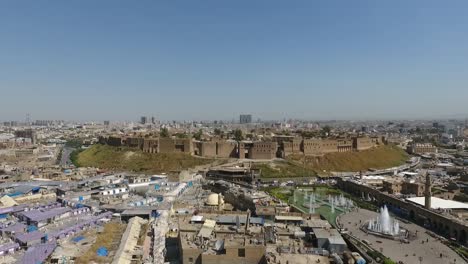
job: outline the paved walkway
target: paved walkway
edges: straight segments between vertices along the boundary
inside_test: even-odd
[[[358,211],[353,211],[341,216],[340,221],[343,227],[348,229],[352,235],[360,239],[364,239],[370,242],[372,247],[376,250],[381,252],[386,256],[397,262],[400,261],[407,264],[437,264],[466,263],[459,255],[437,239],[432,237],[426,233],[426,229],[417,225],[411,223],[407,224],[400,222],[400,226],[412,232],[417,232],[417,238],[408,244],[405,244],[398,241],[387,239],[368,234],[359,229],[361,220],[363,223],[369,219],[376,218],[377,213],[363,209],[358,209]],[[442,253],[442,258],[439,257]]]

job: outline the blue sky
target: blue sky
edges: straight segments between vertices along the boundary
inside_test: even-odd
[[[135,120],[141,115],[154,115],[163,120],[237,119],[239,113],[252,113],[254,118],[271,119],[295,118],[314,119],[371,119],[448,117],[455,115],[468,115],[468,1],[462,1],[261,1],[85,1],[19,1],[0,1],[0,120],[23,119],[28,112],[32,119],[103,120]]]

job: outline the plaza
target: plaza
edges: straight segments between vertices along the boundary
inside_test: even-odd
[[[465,263],[465,261],[455,252],[447,246],[443,244],[440,240],[428,234],[424,228],[412,223],[402,223],[403,227],[417,236],[413,239],[409,240],[408,244],[402,242],[368,234],[359,228],[361,225],[370,219],[376,218],[378,213],[363,209],[357,209],[340,216],[339,221],[344,229],[347,229],[351,235],[362,241],[365,240],[374,249],[380,252],[391,259],[396,262],[400,261],[404,263],[413,264],[421,263],[428,264],[437,264],[444,263],[448,264],[455,263]]]

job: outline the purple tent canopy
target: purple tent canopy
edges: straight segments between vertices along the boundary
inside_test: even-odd
[[[51,242],[53,243],[39,244],[28,249],[23,257],[21,261],[22,264],[32,264],[43,263],[52,253],[55,249],[57,245],[56,246],[56,242]]]
[[[20,234],[16,235],[16,240],[20,242],[21,243],[27,243],[33,241],[38,240],[45,236],[45,234],[39,231],[35,231],[33,232]]]
[[[27,206],[26,204],[22,204],[24,205],[20,205],[11,207],[0,208],[0,214],[13,213],[23,211]]]
[[[45,209],[39,210],[33,210],[21,213],[23,216],[33,221],[37,222],[47,220],[63,214],[72,210],[70,208],[62,207],[57,207],[59,208],[55,208],[46,210]]]
[[[28,206],[27,204],[24,204],[15,206],[12,207],[0,208],[0,214],[13,213],[21,212],[25,210]],[[51,202],[49,203],[37,206],[34,206],[33,209],[48,208],[54,207],[61,206],[61,204],[57,202]]]
[[[82,229],[83,227],[95,224],[98,221],[102,219],[110,217],[112,214],[112,212],[106,212],[99,215],[80,223],[70,227],[61,230],[50,234],[50,236],[55,238],[59,238],[68,234],[72,232],[76,232]]]
[[[0,252],[3,252],[8,251],[12,249],[16,249],[15,250],[19,248],[20,247],[18,243],[8,243],[10,244],[6,244],[0,245]]]
[[[2,233],[7,232],[11,232],[20,233],[25,231],[26,225],[22,223],[17,223],[12,225],[11,225],[0,229],[0,230]]]

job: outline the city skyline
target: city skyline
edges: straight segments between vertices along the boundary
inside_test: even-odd
[[[468,36],[464,34],[468,21],[464,11],[468,4],[462,1],[442,3],[436,1],[377,3],[370,1],[317,3],[301,0],[294,4],[271,1],[225,3],[206,1],[202,3],[141,1],[138,5],[111,1],[70,3],[52,2],[46,3],[27,2],[0,3],[0,33],[3,39],[0,45],[0,88],[3,100],[0,109],[2,120],[23,120],[28,112],[33,119],[96,120],[135,120],[144,113],[152,113],[164,120],[236,120],[239,114],[248,113],[263,120],[279,120],[292,118],[312,120],[350,119],[354,120],[468,118],[463,102],[468,98],[467,79]]]

